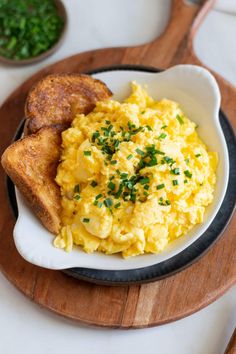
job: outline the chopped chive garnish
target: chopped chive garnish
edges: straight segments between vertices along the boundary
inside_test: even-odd
[[[174,186],[175,186],[179,184],[178,180],[172,180],[173,187]]]
[[[108,188],[112,190],[116,189],[115,188],[115,184],[114,183],[110,181],[108,184]]]
[[[144,195],[147,196],[149,195],[149,193],[145,191],[144,190]]]
[[[128,177],[128,173],[121,173],[120,175],[121,179],[126,179]]]
[[[157,160],[155,156],[152,156],[149,162],[146,163],[147,166],[153,166],[157,165]]]
[[[117,148],[119,146],[120,142],[119,140],[115,140],[114,147]]]
[[[144,156],[145,155],[143,151],[138,148],[135,150],[139,155]]]
[[[153,129],[148,125],[146,125],[146,127],[148,130],[149,131],[153,131]]]
[[[136,194],[132,193],[131,192],[130,199],[133,203],[136,201]]]
[[[188,180],[186,178],[184,181],[184,184],[188,183]]]
[[[182,118],[181,119],[180,115],[177,114],[176,118],[181,125],[185,123],[184,122]]]
[[[91,156],[91,151],[84,151],[84,155],[87,156]]]
[[[167,134],[163,133],[162,133],[158,136],[158,140],[161,140],[166,138],[167,136]]]
[[[78,194],[74,196],[74,199],[78,200],[81,199],[81,196]]]
[[[127,156],[127,160],[129,160],[134,156],[131,154]]]
[[[104,201],[104,205],[108,208],[110,208],[113,204],[113,203],[112,199],[108,198],[107,197]]]
[[[145,191],[146,190],[148,190],[150,186],[147,184],[144,186]]]
[[[99,207],[97,208],[100,208],[104,205],[103,204],[102,202],[98,202],[97,206]]]
[[[93,180],[91,183],[92,188],[93,187],[95,187],[99,184],[97,182]]]
[[[94,200],[93,204],[96,206],[97,206],[98,202],[97,200]]]
[[[170,172],[175,175],[180,175],[180,169],[179,168],[175,168],[170,171]]]
[[[192,173],[190,171],[186,170],[185,169],[184,173],[186,177],[191,178],[192,177]]]
[[[79,193],[80,191],[80,185],[78,184],[76,185],[75,185],[74,189],[74,193]]]
[[[165,184],[160,184],[156,186],[156,189],[159,190],[164,188],[165,186]]]
[[[108,126],[111,122],[109,120],[105,120],[105,122]]]
[[[171,204],[172,203],[168,200],[164,201],[165,200],[161,197],[162,198],[159,198],[158,204],[162,206],[167,206]]]
[[[109,163],[111,163],[111,165],[113,165],[117,164],[117,160],[113,160]]]
[[[145,110],[140,113],[142,114],[146,113],[145,112]]]
[[[120,183],[118,191],[116,192],[115,197],[117,199],[121,196],[123,189],[124,186],[121,184]]]
[[[160,155],[164,155],[165,153],[159,150],[155,150],[155,153]]]
[[[132,122],[128,121],[128,125],[129,129],[132,129],[132,125],[133,127]]]
[[[127,188],[131,190],[133,189],[133,183],[132,182],[128,182],[126,185]]]
[[[187,164],[190,162],[189,158],[186,158],[185,161]]]
[[[83,218],[83,222],[85,223],[89,223],[90,219],[88,218]]]
[[[164,159],[165,162],[169,164],[173,164],[175,161],[171,158],[169,156],[165,156]]]
[[[163,129],[164,129],[168,127],[167,125],[164,125],[160,128]]]
[[[139,180],[139,183],[142,185],[149,183],[149,178],[147,177],[145,178],[143,178]]]
[[[102,194],[98,194],[95,198],[97,200],[102,197]]]
[[[199,154],[196,154],[195,157],[197,157],[197,158],[201,156],[200,152]]]
[[[92,142],[96,142],[95,141],[100,135],[101,134],[97,131],[93,133],[92,136]]]
[[[121,205],[121,203],[119,202],[114,205],[114,206],[116,209],[120,207]]]

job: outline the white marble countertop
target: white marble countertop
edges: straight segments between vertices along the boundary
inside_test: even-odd
[[[127,331],[93,328],[89,328],[64,319],[45,310],[31,302],[15,289],[0,272],[0,354],[36,354],[89,353],[104,354],[119,353],[126,354],[130,353],[163,354],[219,354],[223,353],[236,323],[236,288],[232,289],[214,303],[199,312],[179,321],[159,327],[140,330],[131,330]],[[142,44],[151,40],[161,33],[168,19],[170,0],[63,0],[69,12],[69,29],[63,46],[52,56],[41,63],[21,68],[16,68],[0,65],[0,103],[4,101],[8,94],[33,73],[43,67],[64,57],[86,50],[105,47]],[[236,85],[236,5],[235,0],[218,0],[215,8],[208,16],[202,25],[195,40],[195,48],[198,55],[204,62]]]

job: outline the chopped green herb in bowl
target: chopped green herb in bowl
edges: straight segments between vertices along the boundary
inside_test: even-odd
[[[61,40],[65,31],[66,19],[67,18],[65,9],[61,1],[47,0],[0,0],[0,59],[8,63],[17,63],[24,64],[36,61],[49,55],[54,52]]]

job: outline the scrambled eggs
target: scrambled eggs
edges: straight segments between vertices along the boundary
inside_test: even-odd
[[[60,234],[55,238],[54,245],[67,251],[71,250],[74,244],[81,246],[88,253],[99,251],[109,254],[120,252],[124,258],[139,255],[146,252],[153,253],[161,252],[171,241],[185,234],[197,224],[202,222],[206,206],[212,202],[216,178],[217,154],[208,150],[196,133],[196,124],[186,117],[177,103],[166,99],[154,101],[141,86],[133,82],[131,96],[122,103],[112,100],[98,102],[94,110],[86,116],[82,114],[76,116],[71,127],[62,133],[62,150],[61,161],[57,172],[56,181],[61,188],[62,202],[62,226]]]

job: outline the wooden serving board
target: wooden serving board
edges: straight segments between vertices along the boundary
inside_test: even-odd
[[[17,252],[12,237],[12,231],[15,223],[15,219],[9,206],[6,185],[6,176],[1,168],[0,173],[0,268],[7,278],[20,290],[33,301],[61,315],[87,324],[112,327],[127,328],[139,328],[163,324],[187,316],[209,304],[220,296],[235,283],[236,277],[235,251],[236,247],[236,216],[232,219],[223,236],[211,249],[207,254],[193,265],[178,274],[157,282],[141,285],[111,287],[91,284],[71,278],[59,271],[53,271],[40,268],[26,262]],[[1,129],[0,147],[2,152],[9,145],[24,114],[24,104],[27,93],[32,85],[43,76],[53,73],[70,72],[86,72],[106,66],[125,64],[136,64],[156,67],[164,69],[170,66],[180,63],[191,63],[202,65],[195,55],[193,48],[193,38],[201,22],[213,4],[212,0],[206,1],[202,7],[185,5],[182,0],[173,0],[170,21],[165,31],[159,38],[148,44],[129,48],[114,48],[91,51],[67,58],[38,72],[12,93],[0,109]],[[218,75],[214,73],[220,87],[222,96],[222,107],[232,125],[236,126],[236,89]]]

